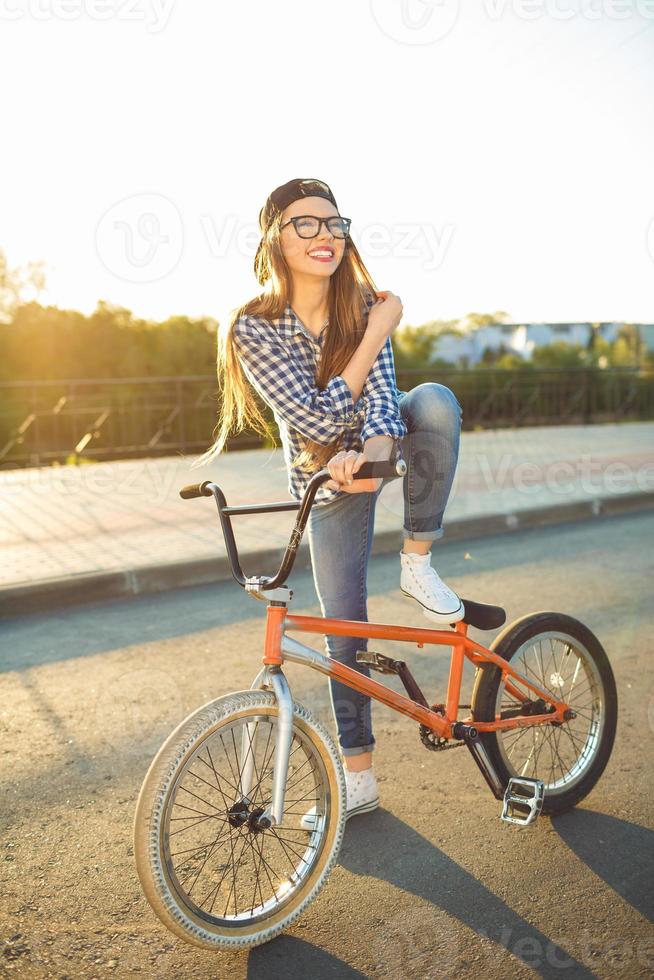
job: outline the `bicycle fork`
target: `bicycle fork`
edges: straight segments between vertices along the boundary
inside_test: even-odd
[[[269,826],[273,823],[278,825],[282,823],[285,799],[285,792],[293,725],[293,699],[286,678],[281,669],[267,666],[262,668],[251,685],[251,689],[259,689],[272,686],[279,709],[276,726],[276,740],[274,758],[274,766],[271,804],[259,818],[258,823],[260,827]],[[254,781],[254,745],[256,722],[249,722],[244,728],[241,747],[242,771],[240,785],[243,801],[250,805],[249,795]]]

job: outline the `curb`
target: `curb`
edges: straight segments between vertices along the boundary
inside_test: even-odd
[[[0,589],[0,617],[5,618],[32,613],[45,612],[110,599],[124,598],[225,581],[233,579],[229,558],[225,557],[188,559],[177,562],[108,571],[73,574]],[[575,521],[643,511],[654,507],[654,490],[593,498],[575,502],[550,505],[507,513],[452,520],[447,523],[444,542],[486,536]],[[241,553],[245,574],[273,574],[281,563],[284,547]],[[388,554],[400,550],[402,545],[401,529],[375,532],[372,548],[372,555]],[[311,568],[309,544],[304,538],[297,552],[295,568]]]

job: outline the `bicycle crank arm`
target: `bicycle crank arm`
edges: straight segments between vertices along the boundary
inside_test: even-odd
[[[459,723],[453,725],[452,733],[455,738],[461,738],[467,746],[495,798],[499,800],[504,800],[504,790],[496,770],[479,738],[478,732],[476,728]]]

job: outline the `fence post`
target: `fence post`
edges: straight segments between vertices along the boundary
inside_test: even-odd
[[[584,407],[583,418],[584,424],[589,424],[591,420],[592,410],[591,404],[590,375],[590,369],[584,365],[583,372],[584,393],[583,400]]]

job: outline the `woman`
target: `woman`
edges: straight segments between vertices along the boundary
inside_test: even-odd
[[[349,219],[341,217],[331,189],[319,180],[294,179],[272,191],[259,215],[262,237],[254,261],[255,276],[265,291],[233,312],[227,329],[218,333],[218,373],[222,397],[222,415],[215,444],[194,465],[208,461],[220,453],[234,423],[274,437],[247,390],[246,378],[272,411],[281,436],[289,478],[289,492],[299,500],[312,474],[326,466],[332,479],[318,489],[307,526],[314,581],[323,616],[367,621],[367,565],[371,551],[376,500],[388,479],[351,480],[365,460],[388,460],[400,453],[409,466],[404,479],[404,520],[400,587],[404,594],[418,601],[427,617],[440,624],[456,623],[464,614],[463,603],[431,567],[431,542],[443,536],[442,520],[457,464],[462,407],[450,389],[438,383],[424,383],[405,393],[396,388],[391,336],[402,316],[401,300],[390,291],[378,292],[349,234]],[[370,698],[330,678],[330,695],[347,783],[347,817],[379,806],[378,788],[372,766],[374,744]],[[356,650],[367,649],[367,639],[325,636],[327,654],[370,677],[370,668],[355,661]],[[302,823],[311,825],[311,812]]]

